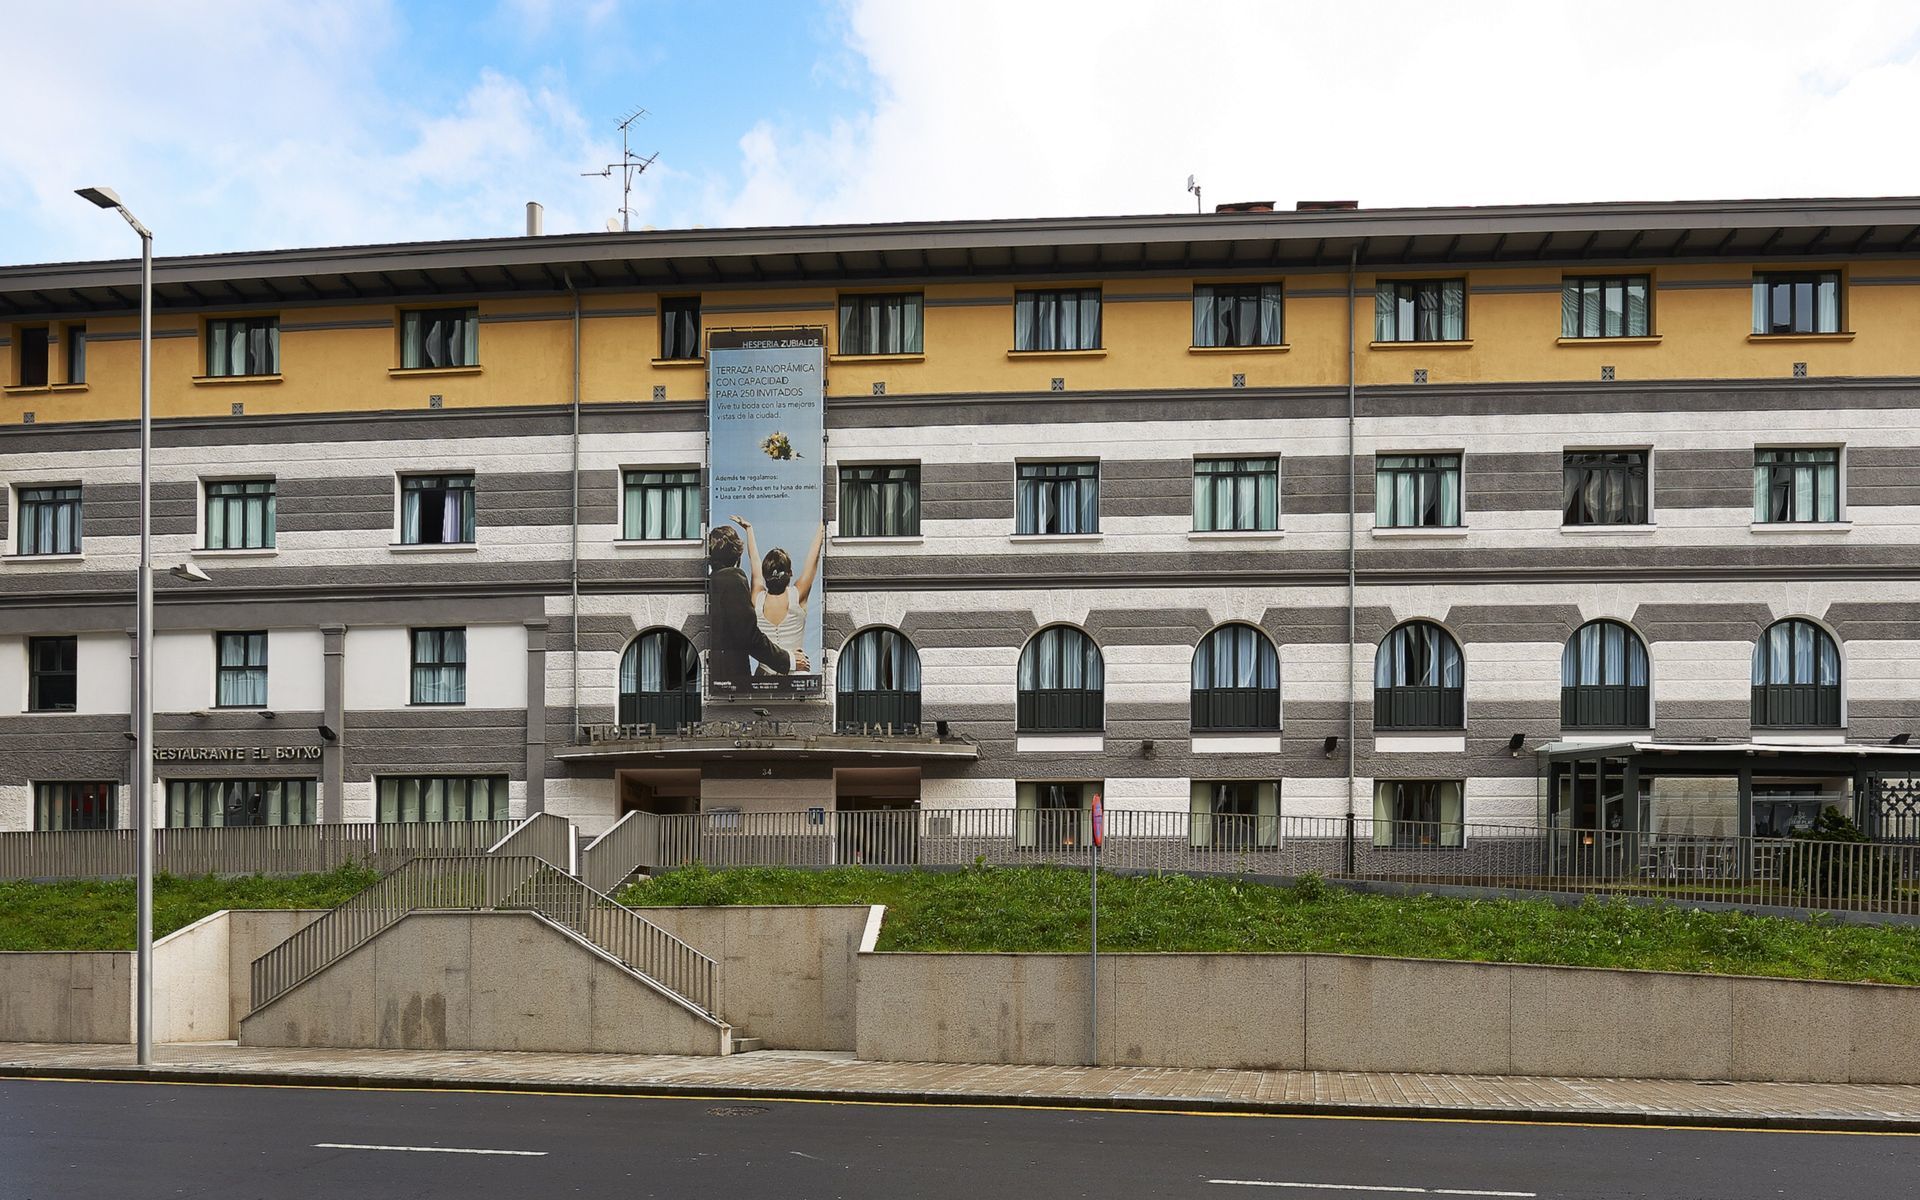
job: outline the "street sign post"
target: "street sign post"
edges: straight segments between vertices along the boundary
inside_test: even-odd
[[[1091,799],[1090,902],[1090,1039],[1089,1062],[1094,1065],[1100,1065],[1098,1025],[1098,875],[1100,854],[1104,843],[1104,807],[1102,795],[1096,792]]]

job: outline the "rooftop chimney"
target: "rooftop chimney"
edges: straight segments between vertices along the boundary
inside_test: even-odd
[[[1334,211],[1350,211],[1359,209],[1358,200],[1331,200],[1327,201],[1313,200],[1301,200],[1296,203],[1296,211],[1305,212]]]
[[[1215,210],[1216,214],[1227,213],[1261,213],[1274,211],[1275,202],[1270,200],[1216,204]]]
[[[543,208],[540,203],[531,201],[526,204],[526,236],[539,236],[543,234]]]

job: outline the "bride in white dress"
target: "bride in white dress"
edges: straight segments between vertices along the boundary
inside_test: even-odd
[[[804,564],[796,580],[790,555],[784,549],[774,548],[762,559],[757,550],[752,525],[738,514],[730,518],[745,533],[747,561],[752,564],[751,597],[758,627],[773,643],[791,654],[803,652],[808,602],[819,564],[824,540],[825,525],[818,527]]]

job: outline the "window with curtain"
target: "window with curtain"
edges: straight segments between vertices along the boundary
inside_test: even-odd
[[[1015,321],[1014,350],[1019,351],[1058,351],[1101,349],[1101,291],[1093,288],[1016,292],[1014,309]]]
[[[1375,486],[1376,528],[1458,527],[1461,523],[1461,456],[1457,454],[1389,454],[1377,456]]]
[[[1568,277],[1563,281],[1562,338],[1581,338],[1645,337],[1651,333],[1649,310],[1650,280],[1648,276]]]
[[[1622,451],[1568,451],[1563,455],[1563,524],[1570,526],[1621,525],[1643,525],[1649,523],[1648,482],[1648,453],[1643,450]]]
[[[624,499],[622,537],[627,540],[689,540],[701,537],[701,472],[696,468],[646,468],[627,470],[624,474]]]
[[[1091,837],[1091,797],[1100,790],[1101,784],[1081,781],[1065,782],[1021,782],[1016,783],[1015,831],[1017,848],[1040,851],[1076,850],[1088,847]]]
[[[1228,851],[1277,848],[1279,841],[1279,783],[1269,780],[1211,780],[1193,779],[1190,785],[1190,812],[1189,837],[1192,848]]]
[[[1840,273],[1835,272],[1756,273],[1752,288],[1753,334],[1841,333]]]
[[[1411,780],[1380,780],[1375,785],[1373,843],[1377,849],[1449,849],[1464,847],[1463,788],[1459,781]]]
[[[1377,650],[1375,669],[1374,726],[1377,731],[1400,730],[1455,730],[1464,728],[1464,662],[1459,645],[1447,631],[1430,622],[1416,621],[1400,625],[1389,633]]]
[[[263,376],[280,374],[279,317],[209,319],[206,324],[206,376],[211,377]]]
[[[1193,497],[1193,527],[1195,531],[1274,531],[1278,529],[1278,503],[1279,459],[1274,457],[1251,458],[1197,459],[1194,466]]]
[[[1561,724],[1565,729],[1644,729],[1650,727],[1649,659],[1644,641],[1631,629],[1616,621],[1598,619],[1578,628],[1563,648],[1561,708]]]
[[[654,628],[643,633],[630,642],[620,661],[618,685],[619,723],[629,725],[648,724],[668,734],[701,719],[700,668],[698,653],[690,640],[675,630]]]
[[[476,526],[475,483],[472,474],[451,475],[409,475],[401,477],[401,543],[406,544],[465,544],[475,542]]]
[[[1278,730],[1281,726],[1278,655],[1272,643],[1262,631],[1247,624],[1228,624],[1215,629],[1200,640],[1191,662],[1191,727],[1194,732],[1249,732]]]
[[[52,338],[50,329],[45,326],[16,327],[15,382],[20,387],[46,387],[50,382],[49,361]]]
[[[880,355],[919,354],[923,352],[923,297],[920,293],[844,295],[840,297],[838,311],[838,353],[842,355]]]
[[[913,464],[843,466],[839,469],[838,532],[841,537],[907,537],[920,535],[920,465]]]
[[[17,552],[21,555],[79,554],[82,547],[82,488],[78,485],[23,487],[17,490]]]
[[[1019,732],[1101,732],[1104,720],[1103,658],[1097,644],[1083,632],[1070,626],[1051,626],[1036,633],[1023,648],[1018,664],[1017,727]]]
[[[1760,523],[1835,522],[1840,519],[1840,452],[1838,448],[1766,449],[1756,450],[1754,473],[1754,522]]]
[[[77,696],[77,637],[72,636],[30,637],[27,644],[29,676],[28,681],[28,711],[37,712],[75,711]]]
[[[417,705],[462,705],[466,698],[466,630],[461,628],[411,629],[411,703]]]
[[[1459,341],[1465,339],[1465,280],[1447,280],[1381,281],[1376,286],[1375,342],[1399,342]]]
[[[1274,346],[1283,344],[1283,287],[1278,283],[1249,285],[1196,285],[1193,290],[1193,346],[1200,348]]]
[[[660,359],[670,361],[698,360],[701,356],[701,302],[699,296],[663,297],[660,307]]]
[[[1099,462],[1032,463],[1024,462],[1017,465],[1015,533],[1019,535],[1095,533],[1099,528]]]
[[[847,641],[836,663],[836,721],[841,727],[890,726],[897,728],[920,725],[921,717],[921,666],[917,650],[906,636],[895,629],[879,627],[862,630]]]
[[[87,380],[87,332],[85,324],[72,324],[64,327],[66,382],[70,384],[84,384]]]
[[[165,824],[173,828],[304,825],[316,823],[316,779],[286,779],[165,780],[166,807]]]
[[[1757,728],[1838,728],[1841,724],[1841,668],[1837,643],[1823,628],[1806,619],[1790,618],[1771,624],[1758,641],[1753,655],[1751,724]]]
[[[205,486],[205,549],[258,549],[275,547],[277,487],[275,479],[237,481],[210,481]]]
[[[401,315],[401,365],[403,369],[433,369],[478,366],[478,311],[473,307],[408,311]]]
[[[44,831],[110,829],[115,827],[115,784],[108,782],[38,782],[34,784],[34,829]]]
[[[378,821],[385,823],[405,823],[480,820],[503,820],[508,817],[509,795],[507,776],[502,775],[447,775],[443,776],[382,776],[377,779]]]
[[[216,633],[216,707],[262,707],[267,706],[268,654],[268,634],[264,631]]]

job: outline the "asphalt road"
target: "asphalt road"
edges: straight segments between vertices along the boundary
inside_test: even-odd
[[[1245,1117],[1088,1111],[0,1080],[0,1200],[88,1197],[455,1198],[585,1196],[729,1200],[900,1197],[1008,1200],[1024,1196],[1221,1200],[1417,1196],[1621,1198],[1895,1197],[1920,1193],[1920,1137],[1399,1120]]]

